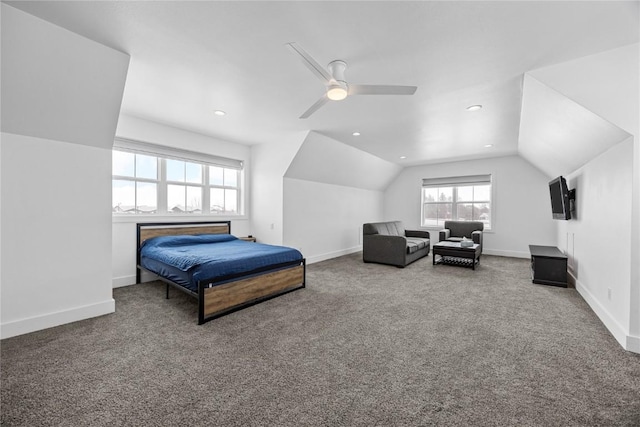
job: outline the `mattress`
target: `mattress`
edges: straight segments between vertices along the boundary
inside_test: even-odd
[[[205,234],[199,235],[164,236],[152,238],[144,242],[140,251],[140,266],[158,275],[182,286],[194,292],[198,292],[198,281],[207,281],[206,285],[217,285],[230,281],[237,277],[255,275],[267,270],[282,268],[303,261],[303,255],[294,248],[243,241],[232,235],[226,234]]]

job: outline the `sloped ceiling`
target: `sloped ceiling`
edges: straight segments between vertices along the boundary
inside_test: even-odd
[[[11,133],[105,148],[112,146],[121,105],[129,61],[128,55],[77,35],[1,3],[2,52],[1,71],[1,117],[2,131]],[[24,37],[25,31],[46,37]]]
[[[286,172],[285,177],[337,185],[380,191],[386,188],[393,178],[403,169],[398,165],[379,158],[366,152],[347,145],[316,132],[310,132]]]
[[[569,174],[618,143],[628,138],[630,134],[621,129],[572,100],[529,75],[525,75],[523,87],[523,97],[518,149],[522,156],[550,177]]]
[[[640,136],[640,44],[637,43],[531,71],[527,74],[578,103],[603,118],[630,133]]]
[[[315,131],[401,166],[513,154],[517,149],[522,91],[520,85],[525,72],[638,42],[638,1],[13,1],[5,3],[132,56],[121,109],[125,114],[246,145],[277,143],[301,132]],[[339,58],[349,63],[346,76],[350,83],[412,85],[419,86],[414,96],[356,96],[326,105],[305,121],[297,118],[323,94],[323,85],[285,47],[285,43],[294,41],[298,43],[322,65]],[[471,114],[464,109],[471,104],[484,104],[484,109]],[[216,108],[227,111],[223,118],[212,115]]]

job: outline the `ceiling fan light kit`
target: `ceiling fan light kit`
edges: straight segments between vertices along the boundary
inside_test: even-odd
[[[328,89],[326,93],[327,97],[331,100],[334,101],[338,101],[342,100],[346,98],[348,94],[348,90],[337,83],[336,85],[331,85]]]
[[[304,65],[311,70],[314,75],[319,78],[326,88],[325,94],[300,116],[301,120],[307,118],[330,100],[335,101],[342,100],[351,95],[413,95],[417,89],[417,86],[377,85],[348,85],[344,74],[347,67],[347,62],[340,60],[334,60],[329,63],[326,70],[314,59],[295,42],[285,44],[289,49],[300,58]]]

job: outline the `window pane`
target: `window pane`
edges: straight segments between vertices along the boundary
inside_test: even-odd
[[[200,164],[192,163],[186,163],[186,181],[192,183],[202,183],[202,167]]]
[[[153,179],[157,179],[157,157],[149,156],[138,154],[135,155],[136,169],[136,177],[141,178]]]
[[[185,162],[171,159],[166,159],[167,177],[167,181],[184,182],[185,180]],[[184,204],[184,198],[182,202]]]
[[[474,201],[490,201],[491,199],[491,185],[476,185],[478,186],[474,186]]]
[[[137,198],[136,203],[136,213],[150,214],[157,212],[157,188],[155,183],[151,183],[137,182],[136,184],[137,190],[136,194]]]
[[[186,189],[186,193],[187,207],[186,211],[190,213],[202,213],[202,191],[201,187],[188,186]]]
[[[113,175],[126,176],[134,177],[134,159],[135,155],[132,153],[117,151],[113,150],[112,153],[112,171]]]
[[[117,213],[135,213],[135,181],[117,180],[112,180],[112,212]]]
[[[442,188],[438,188],[439,193],[438,194],[438,201],[443,202],[449,202],[453,201],[453,187],[440,187]]]
[[[224,190],[222,189],[215,188],[210,190],[210,209],[211,213],[220,213],[224,212]]]
[[[227,189],[225,191],[225,212],[230,213],[236,213],[237,211],[237,190],[233,190]]]
[[[181,213],[185,212],[185,186],[179,185],[167,185],[167,209],[168,213]]]
[[[437,205],[433,204],[424,204],[424,209],[423,207],[424,212],[423,225],[426,226],[438,226],[437,213],[438,215],[437,209]]]
[[[223,168],[211,166],[209,168],[209,181],[210,185],[218,185],[222,186],[224,184],[223,177],[223,172],[224,172]]]
[[[474,220],[478,220],[484,223],[486,227],[490,227],[491,209],[489,204],[480,203],[478,204],[474,204]]]
[[[445,219],[446,220],[451,220],[452,218],[452,204],[438,204],[437,207],[438,225],[443,227]]]
[[[473,195],[473,191],[474,187],[472,186],[460,186],[458,188],[457,201],[472,201],[474,200]]]
[[[237,185],[237,178],[238,174],[237,170],[231,169],[224,169],[224,185],[227,186],[236,187]]]
[[[457,220],[464,221],[469,221],[473,220],[473,205],[470,203],[459,203],[461,204],[457,204]]]
[[[426,202],[433,202],[437,201],[438,193],[438,188],[434,187],[429,187],[431,188],[423,188],[423,201]]]

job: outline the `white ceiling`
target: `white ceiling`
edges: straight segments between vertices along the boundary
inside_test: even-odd
[[[238,143],[250,145],[278,141],[295,132],[313,130],[400,165],[406,165],[512,154],[517,153],[524,72],[638,42],[638,2],[550,1],[528,2],[387,1],[371,2],[232,2],[212,1],[190,2],[155,2],[95,1],[89,2],[23,1],[6,3],[130,55],[131,60],[121,112]],[[323,65],[337,58],[347,61],[346,81],[362,84],[390,84],[419,86],[414,96],[358,96],[327,104],[305,121],[297,118],[323,94],[323,85],[284,45],[295,41]],[[485,107],[477,112],[466,112],[465,107],[479,103]],[[212,114],[218,109],[228,112],[223,118]],[[360,137],[351,136],[354,131],[362,132]]]
[[[628,138],[630,134],[595,114],[579,104],[545,85],[527,74],[524,80],[522,113],[519,143],[519,153],[529,161],[550,177],[568,174],[576,170],[614,145]]]

